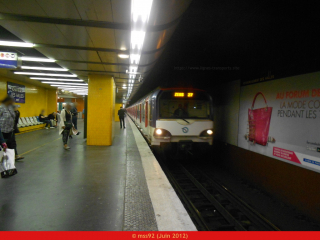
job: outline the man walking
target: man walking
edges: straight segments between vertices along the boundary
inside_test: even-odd
[[[77,115],[78,113],[77,108],[77,104],[76,101],[73,105],[73,106],[70,112],[72,113],[72,122],[74,126],[74,127],[77,131]]]
[[[125,111],[121,106],[119,111],[118,109],[118,114],[120,121],[120,128],[122,128],[122,124],[125,129],[125,120],[124,122],[125,115]]]

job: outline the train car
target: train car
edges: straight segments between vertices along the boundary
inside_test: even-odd
[[[158,88],[135,103],[126,108],[128,114],[132,119],[148,141],[152,148],[157,149],[167,147],[174,147],[179,150],[191,151],[192,149],[205,148],[212,144],[213,138],[213,127],[214,123],[213,118],[212,100],[209,94],[202,90],[196,89],[170,88],[168,89]]]

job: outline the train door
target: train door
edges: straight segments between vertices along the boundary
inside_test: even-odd
[[[142,107],[141,111],[142,117],[142,123],[146,122],[145,121],[145,103],[142,103]]]
[[[148,101],[146,101],[145,110],[145,127],[148,127],[148,121],[149,117],[148,112]]]
[[[141,109],[142,111],[141,107],[141,103],[139,106],[139,111],[140,115],[139,113],[140,117],[139,115],[140,121],[141,124]]]

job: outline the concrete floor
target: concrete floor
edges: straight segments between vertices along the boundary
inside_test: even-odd
[[[126,131],[116,127],[113,146],[109,147],[86,146],[86,143],[82,135],[76,136],[70,141],[70,151],[64,150],[61,138],[57,129],[41,130],[23,134],[17,136],[18,152],[24,156],[24,160],[16,163],[18,174],[7,179],[0,179],[0,230],[88,230],[123,230],[124,199],[126,170]],[[78,122],[79,130],[83,131],[83,120]]]

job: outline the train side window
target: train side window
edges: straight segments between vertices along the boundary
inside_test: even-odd
[[[148,111],[149,113],[149,120],[152,121],[152,114],[153,104],[153,100],[150,100],[149,107],[148,105],[149,109]]]

